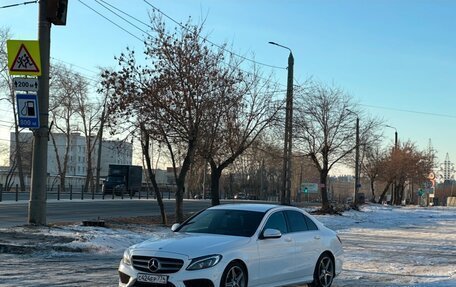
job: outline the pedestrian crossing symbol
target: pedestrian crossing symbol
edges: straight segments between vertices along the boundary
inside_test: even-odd
[[[10,40],[7,41],[8,57],[8,66],[10,75],[20,75],[41,76],[41,65],[40,58],[39,41]]]

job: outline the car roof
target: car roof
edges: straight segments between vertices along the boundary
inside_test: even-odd
[[[242,210],[255,211],[262,212],[266,212],[272,209],[283,207],[286,207],[282,205],[272,204],[252,203],[235,203],[233,204],[223,204],[215,206],[210,207],[209,209],[219,209]]]

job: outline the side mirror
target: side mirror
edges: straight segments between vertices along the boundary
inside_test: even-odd
[[[264,230],[262,236],[265,239],[269,239],[280,238],[282,235],[280,231],[281,230],[273,229],[267,228],[269,229]]]
[[[171,231],[173,231],[173,232],[177,230],[180,226],[180,224],[178,223],[174,223],[171,227]]]

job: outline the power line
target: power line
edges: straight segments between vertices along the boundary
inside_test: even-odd
[[[51,59],[56,61],[64,63],[69,65],[74,66],[81,69],[94,74],[98,74],[99,72],[94,71],[85,67],[80,66],[76,64],[65,61],[54,57],[51,57]]]
[[[85,79],[90,82],[92,82],[92,85],[95,86],[100,82],[99,79],[93,78],[93,77],[86,74],[84,74],[80,72],[76,72],[79,76]],[[53,60],[58,61],[71,66],[77,67],[77,68],[85,70],[92,73],[98,73],[91,70],[81,66],[59,59],[55,58],[52,57]]]
[[[110,4],[103,0],[95,0],[98,4],[121,19],[134,27],[140,31],[150,36],[150,34],[131,22],[112,10],[113,9],[146,26],[152,28],[150,25],[123,11],[111,4]],[[100,12],[96,10],[89,5],[85,3],[80,0],[77,1],[81,2],[85,6],[117,27],[144,43],[145,42],[135,35],[133,33],[107,17]],[[255,61],[237,54],[224,48],[223,47],[212,42],[206,38],[199,36],[200,38],[209,43],[235,56],[242,58],[260,65],[274,67],[274,68],[287,69],[285,68],[273,66]],[[172,21],[177,24],[186,29],[186,27],[181,25],[177,21],[163,13],[163,12],[153,6],[152,7],[167,17]],[[223,63],[229,66],[240,70],[252,75],[254,73],[243,70],[238,67],[228,63]],[[279,85],[284,86],[286,85],[276,82]],[[262,79],[266,81],[270,80],[260,77]],[[106,6],[113,7],[111,9]],[[101,4],[102,1],[105,5]],[[151,4],[147,2],[150,6]]]
[[[0,109],[1,113],[2,112],[12,113],[13,111],[12,110]]]
[[[15,7],[22,5],[33,4],[40,2],[37,0],[34,1],[29,1],[21,3],[12,4],[10,5],[0,6],[0,9]]]
[[[133,37],[142,42],[143,42],[143,40],[137,36],[130,32],[113,21],[100,13],[90,6],[80,0],[78,0],[79,2],[94,12],[108,21]]]
[[[246,57],[238,54],[223,47],[209,40],[205,37],[199,36],[199,37],[217,47],[222,50],[238,57],[247,61],[260,65],[272,68],[285,70],[288,68],[276,66],[256,61]],[[186,27],[171,17],[146,0],[143,1],[147,3],[147,4],[173,22],[178,25],[182,28],[188,30]]]
[[[10,121],[0,120],[0,122],[9,124],[13,124],[14,123]]]
[[[134,17],[130,15],[123,11],[122,11],[111,4],[108,3],[102,0],[101,1],[95,0],[98,4],[106,9],[129,24],[137,29],[150,36],[151,36],[148,32],[142,29],[128,20],[123,17],[111,9],[106,6],[107,5],[120,12],[126,15],[147,26],[147,27],[151,27],[150,26]],[[104,4],[100,3],[103,2]]]
[[[390,107],[378,106],[372,105],[360,104],[360,106],[368,107],[373,108],[386,110],[390,110],[394,111],[410,113],[422,115],[426,115],[433,116],[451,118],[456,118],[456,116],[454,115],[443,114],[437,113],[433,113],[421,111],[417,111],[411,110],[401,109]]]
[[[106,5],[119,12],[150,28],[152,27],[148,24],[125,12],[111,4],[103,0],[95,0],[98,4],[102,6],[106,9],[134,27],[146,34],[150,36],[150,34],[139,27],[118,14],[110,9]],[[234,52],[229,50],[222,46],[217,44],[202,36],[198,36],[202,39],[224,51],[229,53],[240,58],[260,65],[278,69],[285,69],[287,68],[272,65],[260,62],[254,60],[238,54]],[[188,29],[180,23],[147,1],[145,0],[146,3],[153,8],[170,20],[184,29]],[[102,1],[105,5],[101,4]]]

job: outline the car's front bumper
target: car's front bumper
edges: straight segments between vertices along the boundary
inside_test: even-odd
[[[162,274],[168,276],[168,285],[162,285],[165,287],[211,287],[218,286],[223,272],[223,265],[219,263],[215,266],[210,268],[199,270],[189,271],[184,268],[189,265],[187,261],[182,268],[177,273]],[[118,271],[119,271],[119,287],[147,286],[145,285],[138,284],[137,279],[138,273],[144,273],[137,270],[130,265],[128,265],[121,261]]]

